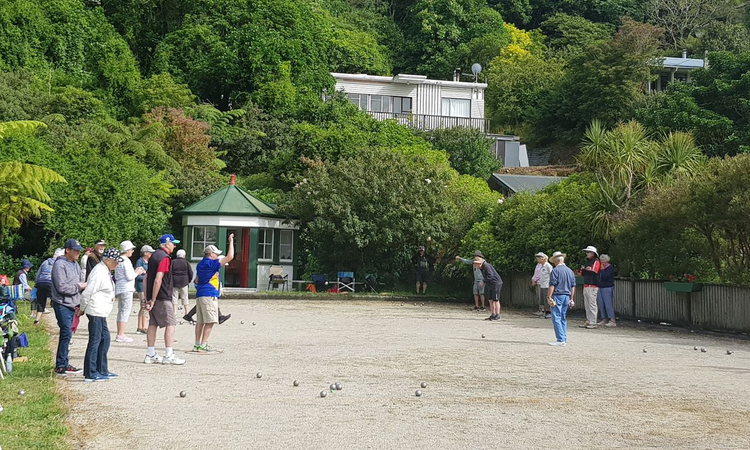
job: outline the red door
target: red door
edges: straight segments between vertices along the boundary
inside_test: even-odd
[[[235,233],[235,255],[233,259],[228,265],[225,270],[225,285],[229,287],[239,287],[248,288],[248,282],[249,243],[249,228],[244,228],[240,229],[227,229],[227,250],[228,248],[228,237],[230,233]]]

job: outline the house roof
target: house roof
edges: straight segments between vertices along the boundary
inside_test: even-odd
[[[234,183],[234,176],[229,185],[215,192],[180,211],[181,215],[227,215],[244,216],[283,217],[276,213],[273,207],[238,187]]]
[[[519,175],[494,173],[489,180],[490,187],[497,190],[501,186],[515,194],[522,191],[532,193],[538,192],[551,184],[558,183],[568,177],[527,175]]]
[[[354,74],[338,73],[332,72],[331,74],[336,80],[349,81],[379,83],[414,84],[426,84],[439,85],[445,87],[474,88],[487,88],[487,83],[479,83],[458,81],[452,81],[428,79],[425,75],[398,74],[394,76],[382,76],[363,74]]]
[[[682,57],[664,57],[662,63],[663,67],[667,68],[682,69],[690,70],[692,69],[703,68],[705,63],[703,59],[690,58]]]

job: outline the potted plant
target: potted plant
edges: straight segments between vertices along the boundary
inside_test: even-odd
[[[686,273],[677,276],[673,275],[670,275],[670,281],[664,282],[664,286],[667,291],[674,292],[685,292],[683,293],[697,292],[702,290],[702,283],[695,283],[696,277],[691,274]]]

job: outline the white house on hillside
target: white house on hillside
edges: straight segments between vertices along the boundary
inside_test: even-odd
[[[488,84],[471,82],[433,80],[421,75],[399,74],[391,77],[360,74],[331,73],[336,82],[336,90],[345,92],[353,104],[380,120],[395,119],[407,126],[425,130],[459,127],[474,128],[486,133],[489,132],[489,121],[484,114],[484,94]]]
[[[652,92],[666,90],[669,83],[676,82],[685,82],[689,83],[691,81],[690,72],[695,69],[707,67],[707,60],[687,57],[687,52],[683,51],[681,57],[668,57],[662,58],[660,72],[657,78],[649,83],[648,88],[648,92]]]

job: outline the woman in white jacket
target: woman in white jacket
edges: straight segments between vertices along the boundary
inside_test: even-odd
[[[81,295],[80,309],[75,312],[79,316],[86,314],[88,319],[89,339],[84,361],[84,376],[86,382],[105,381],[118,376],[109,371],[107,363],[107,354],[110,344],[110,338],[107,319],[113,308],[115,293],[115,288],[111,273],[123,259],[115,248],[108,248],[102,254],[102,260],[91,271],[85,288]]]
[[[127,240],[121,243],[120,248],[120,254],[122,260],[115,269],[115,292],[118,302],[117,329],[116,342],[121,343],[132,343],[133,339],[125,335],[125,331],[132,308],[133,298],[135,290],[135,281],[137,276],[146,272],[142,268],[134,269],[130,259],[135,248],[131,241]]]

